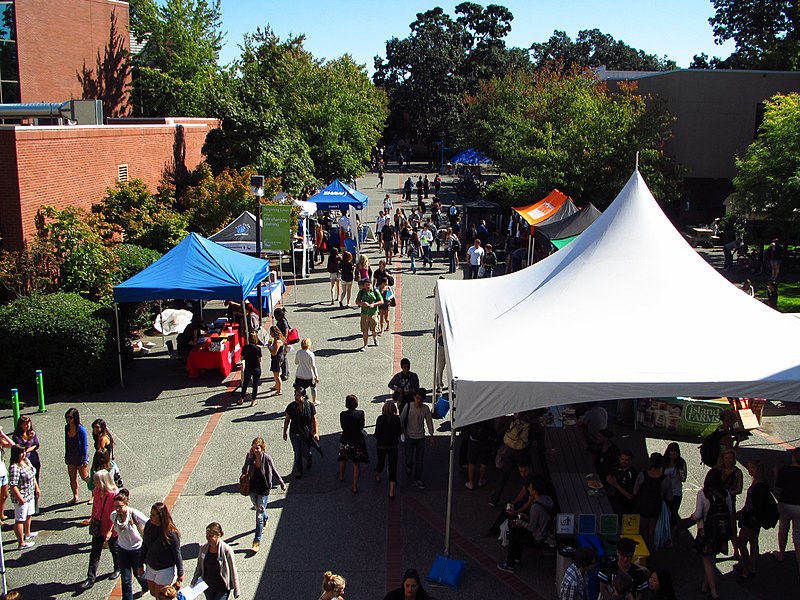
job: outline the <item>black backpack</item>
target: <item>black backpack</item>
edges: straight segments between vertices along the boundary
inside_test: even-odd
[[[710,503],[710,507],[704,519],[704,534],[706,541],[717,544],[730,541],[732,538],[732,533],[731,514],[726,501],[726,495],[717,490],[713,490],[710,495],[703,491]]]
[[[712,468],[716,466],[720,453],[720,441],[723,434],[717,429],[705,438],[699,447],[701,463]]]
[[[753,509],[760,524],[765,529],[771,529],[779,522],[779,513],[776,501],[769,488],[769,485],[765,482],[760,482],[754,490],[753,497]]]
[[[662,494],[661,487],[665,476],[663,475],[655,479],[644,473],[644,479],[636,497],[636,509],[641,516],[649,518],[657,518],[661,513]]]

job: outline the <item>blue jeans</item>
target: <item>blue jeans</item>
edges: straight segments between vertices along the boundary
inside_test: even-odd
[[[449,273],[456,273],[456,255],[455,251],[448,251],[448,255]]]
[[[410,267],[412,272],[416,272],[416,257],[412,254],[410,257]]]
[[[311,446],[309,441],[299,434],[290,433],[290,438],[294,452],[294,468],[295,474],[303,475],[303,459],[306,459],[306,464],[310,467],[312,461],[311,452]]]
[[[250,498],[253,505],[256,510],[256,525],[254,541],[260,542],[262,536],[263,528],[268,518],[266,511],[268,500],[268,494],[263,495],[254,493],[250,493]]]
[[[422,254],[423,264],[428,263],[432,268],[431,247],[429,246],[422,246]]]
[[[405,455],[406,469],[409,470],[413,468],[413,477],[414,481],[421,481],[424,462],[425,438],[417,439],[406,437],[405,442]]]
[[[139,578],[136,574],[140,561],[140,550],[126,550],[118,545],[118,565],[121,577],[121,587],[123,600],[132,600],[133,596],[133,579],[135,576],[142,590],[147,591],[147,585],[144,578]]]

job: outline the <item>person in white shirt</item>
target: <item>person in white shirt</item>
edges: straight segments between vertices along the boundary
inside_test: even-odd
[[[311,396],[313,405],[319,405],[317,393],[317,386],[319,379],[315,356],[311,349],[312,342],[310,338],[305,338],[301,340],[301,349],[297,351],[295,355],[296,373],[295,388],[311,389]]]
[[[426,223],[419,235],[419,238],[422,251],[423,268],[426,263],[427,263],[431,269],[433,265],[431,255],[431,247],[434,237],[428,225]]]
[[[380,241],[380,235],[382,231],[386,221],[383,211],[380,211],[378,216],[376,220],[376,238]]]
[[[117,537],[118,565],[121,577],[122,596],[124,600],[129,600],[133,599],[132,581],[140,562],[140,552],[142,544],[142,531],[148,519],[143,513],[128,506],[129,500],[129,490],[122,488],[116,495],[113,502],[114,510],[110,515],[113,531]],[[137,576],[137,580],[146,592],[147,585],[144,579]]]
[[[389,194],[386,194],[383,202],[384,210],[386,214],[387,217],[389,217],[391,213],[392,207],[393,209],[392,201]]]
[[[483,257],[485,253],[484,249],[481,246],[481,239],[476,238],[473,245],[467,251],[470,273],[470,279],[477,279],[480,266],[481,266]]]

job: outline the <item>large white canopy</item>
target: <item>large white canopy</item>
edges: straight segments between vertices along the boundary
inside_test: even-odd
[[[714,396],[761,397],[791,401],[800,401],[800,324],[765,306],[727,281],[688,245],[660,209],[637,171],[604,214],[567,247],[524,270],[498,278],[462,281],[439,280],[436,309],[443,330],[449,375],[455,380],[454,421],[457,427],[521,410],[595,400],[660,396]]]

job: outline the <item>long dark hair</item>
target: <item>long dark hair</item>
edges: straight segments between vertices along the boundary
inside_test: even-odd
[[[101,437],[105,435],[109,438],[109,451],[112,456],[115,442],[113,437],[107,426],[106,422],[103,419],[99,418],[93,421],[92,426],[92,433],[94,441],[94,445],[96,450],[98,449],[98,444]],[[95,426],[99,426],[99,432],[94,431]]]
[[[170,534],[174,532],[177,535],[179,535],[179,531],[174,522],[167,506],[162,502],[157,502],[151,506],[151,510],[155,510],[159,515],[162,539],[165,544],[170,544]]]
[[[80,425],[80,417],[79,412],[77,408],[72,407],[68,409],[65,413],[65,419],[71,416],[74,425],[77,429]],[[68,431],[69,423],[65,423],[65,431]]]
[[[661,600],[676,600],[676,595],[671,574],[668,570],[662,569],[656,569],[654,572],[658,580],[659,589],[653,596],[654,599]]]
[[[664,453],[665,467],[673,466],[677,468],[681,468],[685,464],[685,460],[682,457],[680,451],[680,445],[676,442],[670,442],[666,448]],[[677,459],[675,460],[674,465],[670,457],[670,453],[674,451],[678,453]]]
[[[423,587],[420,575],[415,569],[407,569],[404,573],[401,582],[401,590],[404,589],[404,584],[408,579],[412,579],[416,580],[418,587],[416,596],[417,600],[432,600],[432,598]]]
[[[25,415],[21,415],[17,423],[14,431],[14,435],[21,439],[24,432],[23,428],[27,423],[31,423],[31,429],[33,429],[32,423],[30,417]]]

